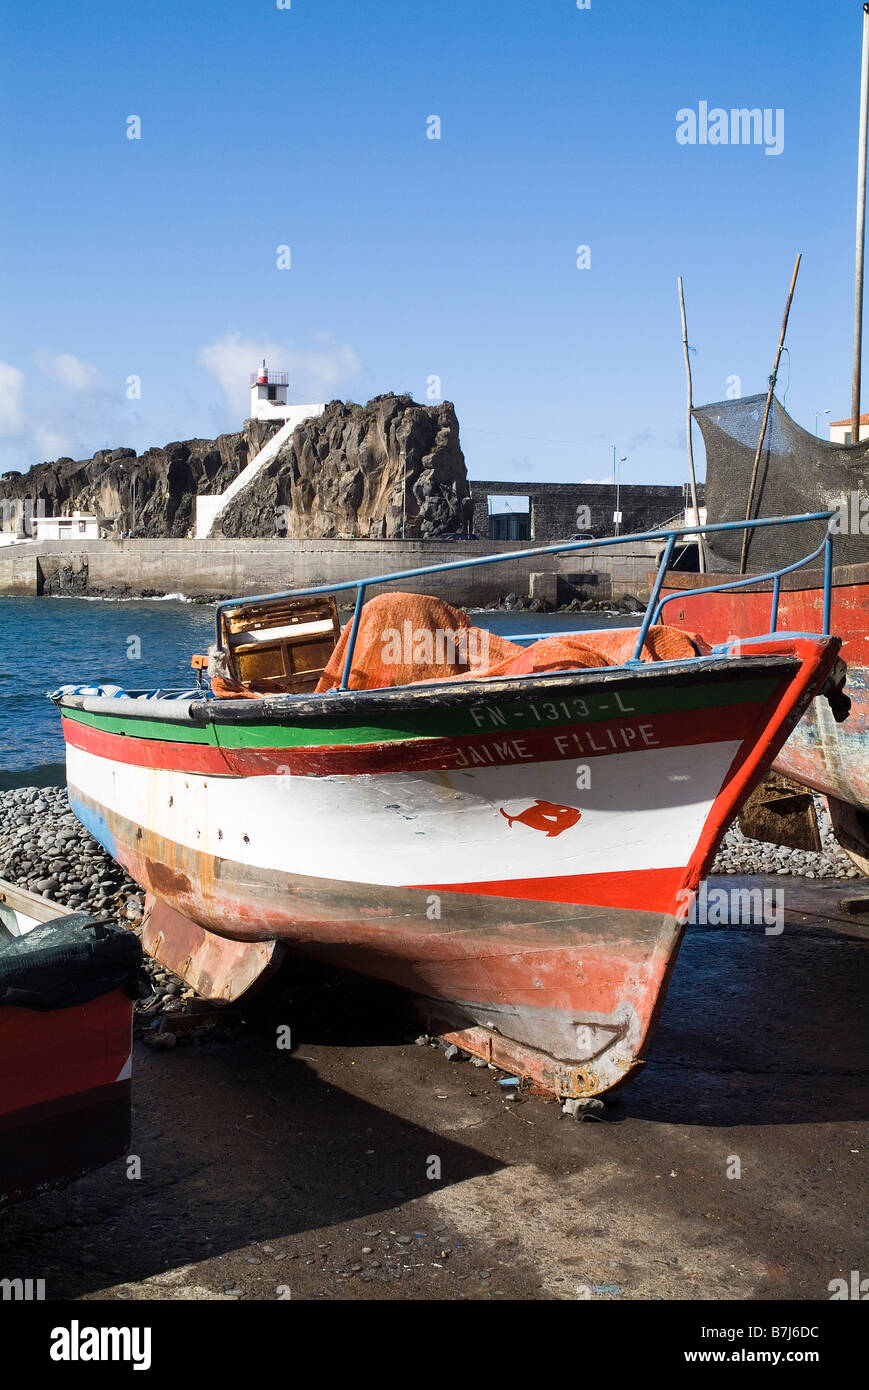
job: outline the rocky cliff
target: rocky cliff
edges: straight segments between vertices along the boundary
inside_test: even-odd
[[[65,516],[74,510],[96,515],[113,525],[110,534],[133,531],[140,537],[185,537],[194,525],[194,498],[197,493],[221,493],[278,427],[272,423],[248,420],[240,433],[223,435],[214,440],[194,439],[151,448],[139,456],[130,447],[98,451],[92,458],[79,461],[66,457],[34,466],[26,473],[5,473],[0,480],[0,521],[6,529],[14,529],[15,504],[27,503],[27,515]]]
[[[407,396],[386,395],[373,398],[366,406],[330,401],[322,415],[301,423],[277,455],[218,517],[212,534],[236,537],[287,535],[291,537],[429,537],[462,530],[467,510],[462,504],[469,494],[464,457],[459,442],[458,423],[452,403],[423,407]]]
[[[467,515],[468,484],[454,407],[449,403],[421,407],[408,396],[383,395],[362,406],[333,400],[322,415],[302,423],[281,451],[220,515],[213,534],[231,537],[303,537],[398,536],[425,537],[460,531]],[[193,439],[137,453],[129,448],[99,451],[89,460],[62,459],[37,465],[24,474],[7,473],[0,477],[0,525],[9,530],[15,504],[23,502],[38,515],[67,515],[75,510],[99,516],[111,524],[110,534],[134,531],[138,537],[185,537],[193,530],[196,494],[221,494],[279,427],[279,423],[248,420],[241,432],[211,440]]]

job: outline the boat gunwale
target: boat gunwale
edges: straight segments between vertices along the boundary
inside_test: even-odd
[[[41,922],[46,922],[70,915],[75,911],[43,895],[36,893],[0,876],[0,901],[14,912],[23,912]]]
[[[714,590],[716,586],[739,577],[736,571],[714,571],[703,573],[670,569],[664,579],[663,591],[695,589]],[[781,576],[780,583],[781,592],[789,592],[811,590],[824,590],[824,574],[822,569],[797,571]],[[860,562],[853,564],[832,566],[832,588],[841,588],[864,583],[869,584],[869,562]],[[747,583],[738,590],[730,592],[768,594],[772,591],[774,580],[758,574],[757,583]]]
[[[698,676],[714,684],[770,672],[776,676],[799,667],[801,659],[794,651],[775,651],[753,655],[711,655],[672,661],[658,661],[608,667],[582,668],[487,678],[451,679],[367,690],[335,690],[316,695],[278,694],[256,699],[209,699],[165,700],[68,695],[59,699],[59,708],[140,721],[194,725],[279,722],[365,721],[369,715],[416,710],[427,707],[458,708],[482,704],[491,699],[510,701],[617,685],[626,690],[650,683],[668,682],[680,685],[695,683]],[[807,640],[807,634],[777,634],[768,640],[785,646],[789,640]],[[816,641],[836,641],[840,639],[812,637]]]

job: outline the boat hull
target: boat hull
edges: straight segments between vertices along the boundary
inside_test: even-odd
[[[128,1152],[131,1120],[132,1000],[131,978],[113,988],[111,984],[127,971],[134,975],[141,957],[137,944],[125,933],[113,932],[120,952],[108,952],[100,943],[100,927],[82,914],[71,914],[60,905],[0,879],[0,939],[6,944],[28,939],[34,930],[47,924],[57,928],[57,946],[52,937],[28,958],[25,953],[15,988],[0,987],[0,1207],[66,1184]],[[95,938],[78,960],[69,948],[70,931]],[[119,967],[119,953],[128,963]]]
[[[45,1014],[22,1008],[0,1007],[0,1049],[4,1075],[0,1087],[0,1207],[66,1184],[129,1151],[131,1099],[131,998],[122,988],[86,1004]]]
[[[831,610],[831,630],[842,639],[842,656],[848,668],[845,692],[852,702],[849,719],[837,725],[826,700],[815,700],[776,760],[776,770],[828,797],[834,824],[841,828],[841,841],[864,872],[869,851],[869,564],[834,568]],[[715,644],[736,635],[751,637],[768,631],[771,607],[771,584],[767,582],[735,591],[713,592],[674,598],[664,610],[668,620],[691,627]],[[811,631],[821,624],[823,609],[822,576],[797,573],[783,579],[778,628],[793,631]],[[732,576],[708,574],[704,576],[670,573],[662,596],[680,594],[680,590],[729,581]]]
[[[432,1019],[489,1059],[501,1057],[561,1095],[593,1095],[621,1083],[642,1061],[677,953],[690,900],[736,810],[764,772],[835,660],[838,643],[805,641],[758,656],[477,682],[279,702],[206,703],[172,720],[132,711],[133,701],[63,700],[70,800],[82,822],[167,911],[159,932],[172,933],[171,913],[209,935],[249,943],[274,941],[401,987],[422,1000]],[[213,980],[215,997],[228,997],[227,981]]]

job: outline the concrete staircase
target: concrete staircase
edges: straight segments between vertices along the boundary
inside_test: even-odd
[[[294,430],[302,421],[322,413],[325,408],[324,404],[293,407],[280,429],[272,436],[222,494],[211,496],[196,496],[195,539],[204,539],[210,536],[218,517],[240,492],[250,484],[265,465],[272,461],[282,447],[291,437]]]

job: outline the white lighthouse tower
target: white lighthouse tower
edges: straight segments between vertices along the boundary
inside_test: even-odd
[[[251,404],[250,417],[257,419],[267,419],[282,418],[287,412],[288,372],[269,372],[264,358],[259,371],[250,375]]]

